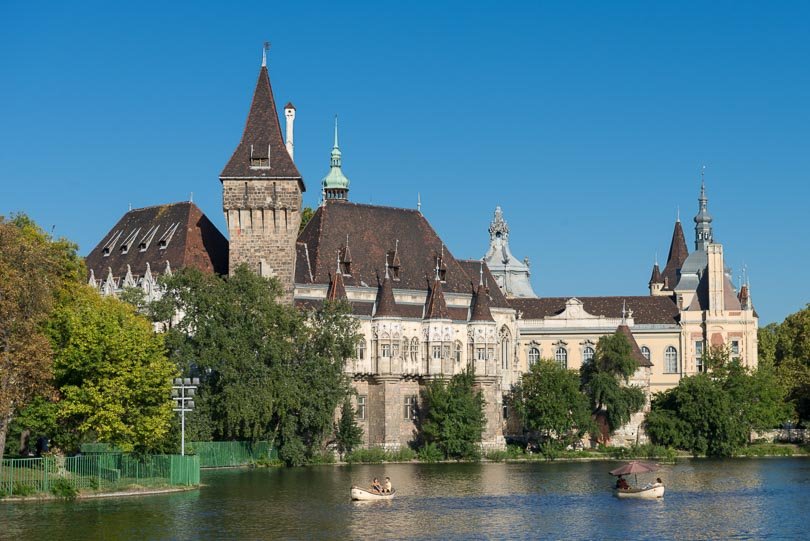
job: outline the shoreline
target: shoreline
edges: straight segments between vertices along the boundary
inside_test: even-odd
[[[200,489],[203,485],[185,486],[145,489],[131,489],[113,492],[95,492],[81,493],[77,494],[75,498],[69,499],[62,498],[49,493],[39,493],[28,496],[17,496],[13,495],[0,498],[0,503],[40,502],[51,501],[66,501],[100,499],[120,498],[168,494],[183,492],[188,492]]]

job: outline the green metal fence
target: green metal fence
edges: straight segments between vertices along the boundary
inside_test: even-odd
[[[5,459],[0,466],[0,494],[8,495],[49,492],[56,479],[66,479],[79,490],[119,491],[129,488],[179,486],[198,486],[200,479],[200,457],[173,455],[149,455],[140,457],[119,453],[101,453],[73,457],[56,457],[13,459]]]
[[[195,454],[199,457],[201,468],[208,468],[242,466],[250,464],[260,460],[274,460],[278,458],[277,450],[267,441],[250,442],[240,441],[228,441],[226,442],[192,442],[187,444],[187,452]]]

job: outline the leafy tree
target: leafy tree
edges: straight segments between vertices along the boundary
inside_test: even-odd
[[[71,293],[69,301],[62,303],[54,312],[49,322],[48,331],[54,350],[54,380],[61,397],[57,405],[57,419],[63,427],[72,430],[78,438],[110,443],[126,451],[132,450],[146,452],[160,447],[169,434],[174,415],[170,398],[171,380],[178,372],[166,356],[162,335],[155,334],[149,321],[136,313],[132,306],[111,297],[103,297],[88,286],[76,285]]]
[[[644,391],[640,387],[627,385],[630,378],[638,368],[638,362],[633,358],[631,344],[625,335],[618,332],[612,335],[601,337],[598,342],[593,360],[583,364],[580,370],[582,388],[589,399],[593,415],[604,415],[609,432],[612,433],[629,421],[632,415],[643,408],[645,401]]]
[[[217,277],[189,269],[178,273],[166,281],[166,295],[184,315],[181,321],[167,333],[167,342],[173,359],[185,370],[199,375],[202,383],[197,409],[190,419],[191,431],[218,439],[274,439],[280,448],[280,458],[292,466],[303,463],[316,452],[333,429],[334,414],[350,390],[344,371],[345,359],[353,355],[357,337],[357,321],[347,316],[346,304],[328,303],[316,312],[304,313],[277,301],[280,291],[279,282],[260,277],[241,265],[228,277]]]
[[[776,350],[778,338],[778,334],[779,325],[775,323],[771,323],[765,327],[760,328],[757,335],[758,363],[759,366],[774,366],[776,363]]]
[[[339,420],[335,427],[335,438],[338,451],[342,459],[344,453],[349,453],[362,443],[363,430],[357,423],[354,409],[348,397],[344,401],[341,411],[341,415]]]
[[[299,233],[303,230],[312,218],[314,214],[314,210],[310,207],[307,206],[302,209],[301,217],[301,221],[299,229]]]
[[[561,367],[556,361],[542,360],[533,364],[528,372],[523,375],[519,383],[513,390],[513,405],[525,428],[531,433],[540,433],[544,439],[553,441],[565,446],[578,440],[591,429],[592,423],[588,399],[580,390],[580,379],[576,372]]]
[[[422,393],[423,410],[419,425],[422,447],[427,448],[434,445],[440,449],[445,458],[459,459],[476,458],[479,454],[478,445],[481,440],[486,421],[484,413],[484,399],[480,392],[474,388],[474,377],[471,370],[454,375],[449,381],[439,379],[428,383]]]
[[[76,253],[76,246],[63,239],[55,240],[24,215],[17,215],[8,220],[0,216],[0,460],[4,453],[7,430],[15,415],[35,397],[52,392],[51,383],[52,350],[42,327],[53,307],[68,286],[81,280],[83,267]]]

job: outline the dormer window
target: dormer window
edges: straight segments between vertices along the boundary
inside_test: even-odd
[[[389,271],[391,278],[395,281],[400,281],[400,261],[397,255],[396,251],[388,251],[386,255]]]
[[[108,257],[110,255],[110,251],[109,247],[104,247],[102,253],[104,257]]]
[[[351,262],[347,261],[341,261],[340,263],[340,267],[341,273],[345,276],[351,276]]]
[[[140,227],[128,235],[119,248],[121,254],[125,254],[128,253],[129,247],[134,243],[137,236],[140,231]]]
[[[118,242],[123,233],[124,232],[120,230],[113,234],[113,235],[107,243],[103,246],[102,253],[103,257],[108,257],[110,254],[112,249]]]
[[[269,158],[251,158],[250,161],[250,166],[253,167],[269,167]]]
[[[172,224],[160,238],[158,242],[159,249],[166,249],[173,236],[180,224],[179,222]]]
[[[156,233],[159,228],[160,227],[156,225],[151,227],[147,232],[141,239],[139,245],[139,250],[142,252],[146,251],[153,239]]]

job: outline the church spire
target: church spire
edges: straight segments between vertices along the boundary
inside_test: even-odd
[[[699,199],[699,211],[694,220],[696,225],[695,228],[696,235],[695,242],[695,249],[698,250],[706,251],[709,244],[713,242],[713,235],[711,223],[712,218],[708,211],[708,199],[706,195],[704,174],[705,172],[705,165],[701,173],[701,187]]]
[[[482,259],[479,274],[479,284],[473,298],[473,304],[471,309],[470,320],[472,322],[494,322],[490,309],[489,290],[484,286],[483,273],[483,261]]]
[[[667,261],[661,275],[662,280],[664,285],[663,289],[670,291],[674,289],[678,282],[679,278],[679,272],[688,256],[688,250],[681,222],[678,218],[675,224],[671,240]]]
[[[331,301],[348,300],[348,299],[343,280],[343,275],[340,266],[340,254],[338,251],[337,259],[336,257],[337,263],[334,277],[330,276],[330,281],[327,292],[327,300]]]
[[[449,313],[443,293],[440,274],[440,259],[436,260],[435,274],[432,286],[429,291],[425,308],[424,319],[450,319]]]
[[[338,133],[338,118],[336,114],[335,118],[334,137],[334,145],[331,152],[330,171],[322,180],[322,187],[324,194],[326,200],[347,200],[350,180],[342,173],[342,155],[339,148]]]

